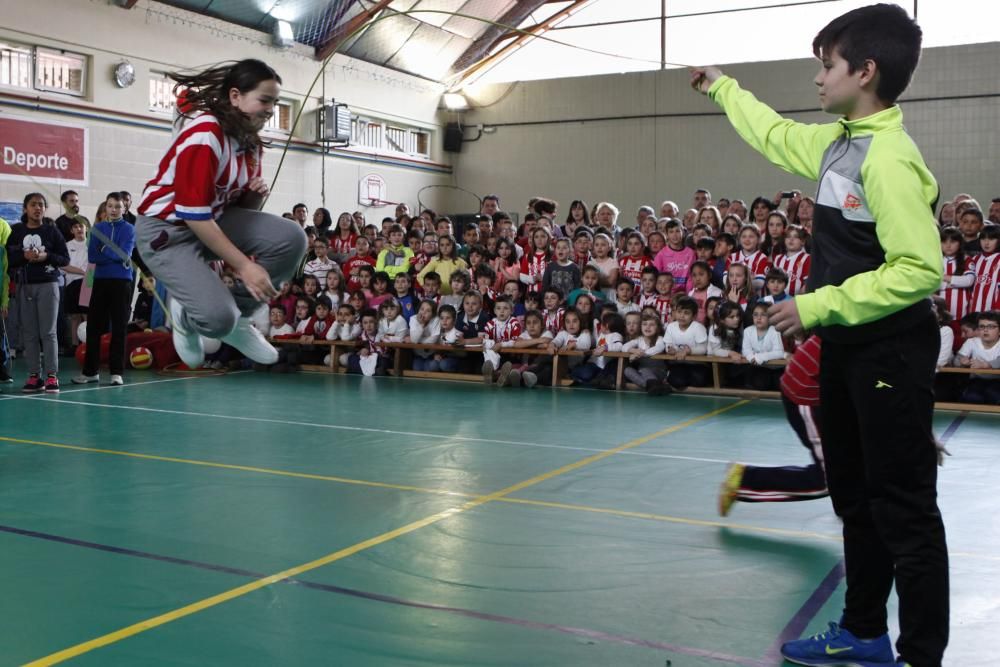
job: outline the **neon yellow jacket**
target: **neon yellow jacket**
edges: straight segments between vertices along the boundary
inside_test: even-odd
[[[0,218],[0,272],[2,272],[2,277],[0,277],[0,307],[4,308],[9,306],[9,283],[8,264],[6,248],[6,243],[12,231],[10,226],[5,219]]]
[[[933,211],[939,194],[937,183],[902,124],[902,113],[897,105],[864,118],[821,124],[804,124],[785,119],[739,86],[735,80],[724,75],[712,84],[708,95],[722,108],[741,137],[778,167],[818,182],[814,217],[812,265],[807,294],[797,295],[795,301],[804,327],[819,327],[822,337],[847,343],[884,337],[910,326],[930,313],[929,297],[940,285],[942,268],[939,234]]]

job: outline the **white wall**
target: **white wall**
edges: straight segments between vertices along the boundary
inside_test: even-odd
[[[463,114],[466,125],[666,114],[693,114],[677,117],[557,123],[503,127],[473,143],[466,143],[454,159],[457,185],[479,192],[498,192],[504,209],[521,211],[529,197],[545,193],[565,205],[579,197],[591,205],[603,199],[618,204],[626,224],[632,224],[637,206],[670,199],[689,207],[695,187],[708,187],[715,196],[750,199],[759,194],[771,196],[778,190],[796,188],[812,193],[815,186],[771,166],[742,142],[712,102],[690,90],[686,70],[666,71],[518,83],[487,86],[473,92],[473,107],[486,106]],[[995,98],[952,100],[954,96],[1000,93],[996,67],[1000,60],[1000,43],[925,50],[920,68],[902,106],[906,125],[940,183],[943,197],[965,190],[985,202],[1000,194],[1000,105]],[[812,60],[725,66],[724,70],[776,109],[817,109],[813,80],[818,65]],[[831,117],[817,111],[789,115],[803,122],[828,122]],[[906,98],[938,98],[942,100],[905,102]],[[471,138],[477,133],[470,128],[465,134]]]
[[[297,146],[287,157],[267,209],[280,214],[301,200],[312,209],[321,205],[321,156],[301,145],[314,139],[314,111],[322,89],[318,82],[309,101],[303,97],[321,68],[307,47],[298,45],[287,52],[270,47],[270,36],[147,0],[141,0],[132,10],[124,10],[103,0],[35,0],[5,3],[0,39],[65,49],[90,56],[86,98],[0,88],[0,113],[31,118],[61,120],[90,128],[90,186],[73,188],[81,193],[82,212],[90,218],[108,190],[128,189],[137,197],[169,142],[169,119],[148,111],[148,82],[151,72],[160,72],[249,57],[264,59],[283,76],[283,94],[305,105],[302,126],[296,132]],[[326,96],[350,104],[351,108],[433,131],[431,161],[442,161],[437,116],[441,86],[337,55],[326,70]],[[326,207],[333,212],[358,209],[358,179],[376,172],[388,181],[387,199],[416,205],[418,190],[428,185],[452,182],[446,165],[432,163],[410,167],[387,165],[386,160],[370,156],[352,159],[334,154],[326,159]],[[112,83],[111,67],[125,57],[136,67],[136,84],[121,90]],[[0,180],[0,201],[18,201],[35,186]],[[43,110],[21,110],[2,104],[12,98],[4,93],[28,94],[38,98]],[[264,161],[265,175],[273,178],[284,139],[276,138]],[[150,124],[151,128],[128,126],[110,110],[143,116],[132,120]],[[426,204],[438,208],[441,189],[435,188],[421,196]],[[369,220],[377,220],[394,210],[392,206],[367,211]],[[97,118],[68,117],[53,110],[81,112]],[[59,184],[44,184],[45,189],[54,194],[62,189]],[[83,105],[84,109],[68,109],[64,103]]]

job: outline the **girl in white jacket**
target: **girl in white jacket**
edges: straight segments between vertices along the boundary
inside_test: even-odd
[[[663,336],[662,323],[658,315],[647,314],[642,316],[640,323],[640,336],[624,344],[621,351],[629,354],[629,364],[624,370],[625,377],[632,383],[644,389],[652,395],[659,395],[671,391],[665,382],[667,373],[665,361],[651,358],[665,352],[666,346]]]
[[[409,337],[411,343],[420,343],[432,345],[439,344],[441,336],[441,325],[437,315],[437,304],[432,300],[422,300],[419,305],[416,312],[411,318],[409,324]],[[414,350],[413,361],[413,369],[420,371],[435,370],[434,358],[435,350]]]
[[[777,390],[782,368],[773,366],[765,367],[766,362],[785,358],[785,352],[780,335],[774,327],[769,324],[767,313],[767,304],[761,303],[754,306],[752,313],[753,326],[745,328],[743,336],[743,355],[752,366],[747,373],[747,386],[752,389],[761,390]]]

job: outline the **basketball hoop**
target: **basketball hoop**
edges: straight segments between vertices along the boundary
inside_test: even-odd
[[[358,202],[360,205],[371,208],[396,204],[387,200],[387,184],[384,178],[378,174],[372,173],[359,178]]]

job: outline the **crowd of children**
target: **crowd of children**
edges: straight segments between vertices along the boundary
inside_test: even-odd
[[[324,228],[305,227],[311,245],[299,278],[286,284],[269,305],[271,338],[304,338],[305,345],[281,346],[279,364],[258,369],[288,370],[301,363],[327,363],[328,347],[307,345],[316,340],[356,341],[357,349],[337,360],[354,373],[382,374],[390,367],[385,341],[448,345],[454,350],[414,350],[413,370],[429,372],[481,372],[489,383],[529,386],[552,383],[552,357],[537,353],[516,354],[513,350],[575,350],[585,354],[568,356],[569,374],[575,384],[613,389],[617,366],[604,353],[627,354],[626,380],[655,395],[710,384],[710,365],[686,357],[710,356],[734,362],[722,367],[723,386],[776,390],[785,359],[797,343],[781,337],[767,321],[767,306],[805,291],[809,274],[813,200],[794,192],[756,198],[748,208],[742,200],[712,202],[709,192],[698,190],[694,207],[682,215],[674,202],[639,209],[633,226],[621,226],[617,207],[603,201],[592,209],[576,200],[560,225],[555,201],[536,197],[518,227],[500,208],[498,198],[488,196],[478,217],[458,230],[450,219],[426,210],[412,217],[405,206],[379,225],[367,224],[362,213],[344,213]],[[939,365],[985,370],[1000,367],[999,323],[1000,201],[993,201],[986,217],[980,204],[964,193],[941,205],[940,221],[944,280],[936,303],[943,338]],[[12,294],[26,298],[9,338],[30,357],[28,391],[57,390],[53,325],[54,313],[79,311],[77,290],[48,290],[45,309],[29,309],[27,297],[41,284],[74,283],[86,268],[86,249],[79,261],[72,259],[86,229],[68,222],[69,239],[45,236],[44,208],[27,206],[23,225],[13,225],[5,253]],[[1000,405],[1000,377],[988,373],[940,375],[939,399]],[[239,365],[239,358],[224,346],[207,363]],[[77,381],[96,378],[93,359]],[[120,383],[121,367],[116,353],[114,379]],[[68,309],[56,305],[69,292]],[[32,194],[27,204],[44,199]],[[120,260],[107,252],[111,265]],[[0,376],[9,382],[5,365]]]
[[[813,200],[796,192],[756,198],[748,209],[742,200],[712,202],[709,191],[698,190],[693,207],[680,219],[677,204],[664,201],[658,214],[649,206],[640,207],[634,227],[619,227],[618,210],[605,201],[591,209],[575,200],[563,224],[558,223],[556,201],[535,197],[519,227],[499,207],[498,197],[488,197],[478,218],[457,230],[451,219],[426,211],[414,217],[403,207],[379,226],[364,223],[362,215],[340,214],[337,230],[314,239],[301,283],[288,285],[272,304],[272,336],[357,341],[358,349],[341,360],[350,371],[371,374],[388,372],[389,354],[382,342],[408,342],[451,346],[453,350],[417,350],[412,358],[414,371],[482,372],[486,382],[513,386],[551,383],[552,358],[542,354],[516,354],[513,349],[574,350],[585,354],[568,356],[569,374],[575,384],[613,388],[617,364],[608,364],[607,352],[627,354],[626,380],[655,395],[710,384],[711,366],[693,357],[708,356],[730,360],[722,372],[724,386],[777,390],[783,366],[780,362],[794,350],[798,341],[783,339],[768,322],[767,308],[808,288]],[[942,246],[945,276],[939,313],[949,353],[940,364],[995,369],[1000,358],[996,327],[999,225],[984,218],[981,206],[966,194],[943,205]],[[1000,377],[976,373],[941,383],[942,398],[998,404]],[[324,349],[300,347],[282,362],[324,358]],[[339,262],[330,259],[330,244],[337,243]],[[991,213],[1000,218],[1000,206],[995,201]]]

